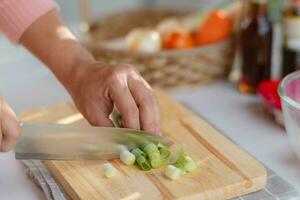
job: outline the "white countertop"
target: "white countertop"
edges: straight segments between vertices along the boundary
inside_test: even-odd
[[[241,146],[243,148],[253,155],[284,178],[300,191],[300,163],[293,152],[285,134],[283,129],[272,122],[262,111],[259,99],[254,96],[250,96],[240,95],[230,84],[223,82],[219,82],[209,85],[187,90],[176,91],[170,92],[175,99],[182,101]],[[55,78],[42,64],[21,48],[17,48],[10,45],[0,36],[0,92],[14,109],[18,113],[30,108],[58,103],[70,100],[69,96],[66,92],[59,84]],[[14,154],[12,153],[0,154],[0,199],[28,199],[32,200],[44,198],[39,188],[36,186],[27,178],[25,169],[20,162],[14,159]]]

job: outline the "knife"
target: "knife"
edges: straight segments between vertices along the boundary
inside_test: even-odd
[[[169,147],[173,142],[168,139],[142,131],[124,128],[115,128],[97,127],[73,125],[47,124],[33,124],[25,123],[22,127],[22,133],[15,149],[15,158],[18,159],[54,160],[78,160],[111,159],[119,157],[120,145],[124,145],[130,148],[137,147],[151,142],[156,143],[161,143]]]

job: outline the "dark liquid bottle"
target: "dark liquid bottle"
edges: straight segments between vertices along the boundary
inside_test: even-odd
[[[265,80],[270,79],[271,60],[272,40],[272,23],[268,20],[267,11],[267,4],[266,0],[249,0],[248,3],[247,12],[243,20],[241,25],[240,40],[240,48],[242,63],[242,79],[241,77],[239,88],[242,93],[255,93],[258,85],[261,81]]]
[[[288,9],[283,13],[283,32],[284,36],[283,41],[283,50],[282,57],[283,55],[282,74],[281,72],[282,77],[283,77],[292,72],[300,69],[300,1],[298,0],[290,0]]]

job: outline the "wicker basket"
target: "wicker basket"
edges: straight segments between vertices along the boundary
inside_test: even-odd
[[[100,45],[106,41],[122,37],[135,27],[153,27],[165,17],[176,16],[181,16],[186,13],[176,11],[156,10],[141,10],[120,12],[100,19],[90,25],[88,30],[84,35],[84,44],[99,61],[109,63],[129,63],[134,65],[141,74],[152,86],[156,86],[166,88],[183,87],[198,84],[206,83],[212,80],[226,77],[229,73],[233,57],[233,43],[231,39],[218,43],[204,47],[195,48],[183,50],[164,50],[158,53],[141,53],[109,48]]]

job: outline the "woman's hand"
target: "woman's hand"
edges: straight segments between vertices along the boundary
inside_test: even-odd
[[[4,99],[0,97],[0,152],[6,152],[12,150],[15,146],[18,138],[21,132],[21,127],[14,112],[13,111],[5,101]]]
[[[114,104],[122,115],[124,126],[129,128],[140,129],[158,134],[160,134],[160,115],[157,100],[153,91],[143,78],[128,64],[122,64],[115,66],[103,64],[96,62],[86,62],[77,66],[78,70],[75,74],[69,74],[69,81],[64,81],[66,86],[73,98],[76,105],[79,110],[91,124],[103,126],[113,126],[109,116],[113,108]]]
[[[145,130],[154,133],[160,133],[159,112],[157,102],[154,93],[150,87],[133,69],[130,65],[125,64],[114,66],[103,64],[96,62],[92,55],[84,48],[83,48],[63,22],[58,15],[57,11],[53,10],[42,16],[27,29],[22,36],[20,42],[48,66],[60,81],[67,89],[72,96],[75,103],[79,110],[91,124],[101,126],[113,126],[108,117],[114,105],[114,103],[122,115],[125,127]]]

